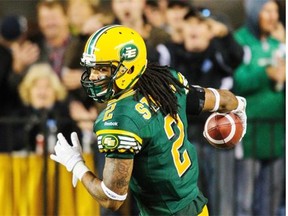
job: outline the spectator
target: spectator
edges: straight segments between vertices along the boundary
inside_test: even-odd
[[[168,6],[168,4],[170,0],[146,0],[146,4],[144,12],[148,22],[149,23],[153,26],[160,28],[166,28],[166,14]]]
[[[277,215],[284,188],[284,164],[285,142],[285,90],[284,88],[286,79],[285,74],[285,44],[285,34],[284,27],[280,24],[279,19],[278,7],[275,1],[261,0],[246,0],[244,3],[246,14],[246,23],[235,32],[235,39],[245,48],[245,55],[243,64],[237,69],[234,75],[235,83],[235,92],[247,98],[247,116],[250,121],[247,128],[247,132],[246,136],[243,140],[243,152],[239,155],[238,166],[239,177],[237,179],[238,190],[237,205],[237,215],[259,215],[263,216]]]
[[[28,29],[27,20],[24,16],[10,15],[3,18],[0,24],[0,99],[1,103],[0,112],[0,119],[4,121],[0,121],[0,152],[9,151],[13,148],[6,143],[12,140],[13,134],[8,131],[10,128],[10,122],[2,118],[10,115],[15,110],[19,108],[21,104],[17,89],[18,85],[29,65],[37,60],[39,55],[39,50],[37,46],[26,39],[26,34]]]
[[[77,35],[81,33],[81,31],[82,27],[87,20],[95,13],[95,8],[98,6],[96,5],[100,2],[96,2],[96,4],[92,3],[92,1],[88,0],[69,0],[67,9],[68,11],[68,16],[70,28],[73,35]]]
[[[147,22],[153,26],[159,28],[165,28],[166,24],[166,14],[162,12],[159,6],[159,4],[157,0],[147,0],[146,3],[144,10],[144,13],[147,19]]]
[[[118,23],[125,26],[132,27],[132,26],[143,36],[147,37],[147,27],[144,22],[143,17],[143,12],[145,5],[145,0],[129,0],[131,1],[125,0],[112,0],[111,3],[112,11],[114,12],[116,19],[115,23],[119,22]]]
[[[164,44],[165,48],[166,52],[160,53],[164,55],[161,62],[162,65],[170,65],[177,68],[177,70],[183,71],[189,82],[194,83],[200,83],[204,86],[211,86],[220,88],[231,89],[232,87],[232,76],[233,70],[242,62],[243,50],[241,46],[236,42],[228,28],[222,23],[212,18],[205,18],[196,9],[191,9],[185,16],[183,22],[183,35],[183,42],[180,44],[174,41]]]
[[[211,86],[218,89],[232,89],[233,83],[232,76],[235,68],[242,62],[243,50],[241,46],[233,39],[233,35],[224,24],[215,20],[210,17],[206,18],[197,10],[192,9],[184,16],[182,35],[183,33],[183,43],[179,44],[173,41],[164,45],[160,45],[162,48],[157,50],[167,51],[161,54],[161,63],[164,65],[170,65],[183,73],[189,83],[196,84],[206,87]],[[233,171],[232,161],[234,156],[232,151],[217,150],[211,147],[202,136],[202,132],[204,127],[204,123],[209,114],[203,114],[199,116],[189,116],[188,122],[189,124],[188,132],[190,141],[195,144],[199,151],[200,156],[203,160],[200,175],[201,183],[200,187],[209,199],[208,204],[211,214],[224,215],[233,215],[233,209],[227,207],[227,203],[232,202],[233,187],[228,187],[231,180]],[[219,176],[219,181],[217,179],[216,167],[223,169],[226,173]],[[216,188],[216,182],[220,182],[219,191]],[[216,159],[224,162],[215,164]],[[215,213],[219,203],[220,211]],[[221,193],[220,198],[215,195]],[[231,172],[226,172],[230,168]],[[226,192],[222,194],[222,190]]]
[[[171,40],[171,35],[167,32],[166,13],[166,12],[161,4],[162,4],[166,2],[162,2],[158,0],[147,0],[144,9],[144,17],[151,26],[152,27],[150,33],[149,38],[150,39],[146,41],[151,45],[149,46],[155,47],[159,44],[167,42]]]
[[[169,1],[168,6],[166,13],[166,19],[167,25],[166,29],[169,34],[170,35],[173,42],[179,44],[183,42],[182,25],[183,19],[185,15],[186,15],[190,8],[190,6],[189,2],[185,0],[180,0],[182,1]]]
[[[75,130],[80,131],[69,115],[66,102],[65,101],[67,93],[65,88],[51,67],[48,63],[43,63],[39,64],[35,64],[30,67],[19,87],[19,94],[24,105],[23,109],[18,110],[15,115],[28,120],[24,122],[24,125],[18,126],[19,130],[16,133],[20,140],[15,143],[14,150],[27,149],[33,151],[38,151],[35,153],[42,153],[43,149],[37,147],[37,142],[39,138],[46,136],[49,152],[51,152],[56,142],[56,137],[53,137],[58,130],[64,130],[64,133],[69,134]]]
[[[37,16],[39,28],[41,33],[40,37],[36,39],[41,51],[39,62],[49,62],[56,73],[61,78],[62,73],[65,52],[67,47],[71,40],[71,36],[69,26],[68,15],[67,17],[65,5],[58,1],[50,1],[40,1],[37,6]]]
[[[28,29],[27,20],[24,16],[9,15],[3,18],[2,22],[0,24],[0,101],[4,102],[6,103],[2,103],[0,110],[0,117],[8,114],[19,105],[20,101],[17,90],[17,86],[25,70],[34,62],[38,59],[39,54],[39,50],[37,46],[26,39],[26,34]]]

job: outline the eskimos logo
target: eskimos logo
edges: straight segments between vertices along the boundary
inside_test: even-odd
[[[139,52],[137,47],[133,44],[128,44],[124,46],[120,51],[120,56],[125,58],[126,61],[130,61],[136,58],[138,54],[138,52]]]
[[[118,146],[119,142],[118,138],[115,136],[111,135],[107,135],[103,137],[102,140],[102,144],[105,149],[114,149]]]

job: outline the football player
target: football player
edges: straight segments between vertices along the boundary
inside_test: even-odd
[[[97,178],[86,165],[81,154],[81,146],[75,132],[71,134],[71,146],[62,134],[58,134],[58,139],[52,159],[66,166],[67,170],[73,173],[72,183],[74,187],[79,179],[92,196],[104,207],[116,210],[122,205],[127,196],[128,186],[137,202],[141,215],[209,215],[206,205],[207,201],[197,186],[198,176],[198,162],[195,147],[188,141],[186,113],[198,114],[205,111],[216,112],[233,112],[240,116],[244,127],[246,128],[245,99],[234,95],[229,90],[219,90],[197,86],[189,86],[185,78],[178,72],[170,68],[147,62],[145,43],[139,34],[132,29],[119,25],[110,25],[102,28],[91,35],[86,44],[81,62],[85,69],[81,81],[89,96],[98,102],[107,102],[107,106],[98,117],[94,125],[94,131],[97,135],[99,151],[106,154],[103,179]]]

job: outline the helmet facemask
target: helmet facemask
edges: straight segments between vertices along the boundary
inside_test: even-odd
[[[86,91],[87,95],[92,98],[96,101],[102,103],[107,101],[115,96],[115,89],[114,91],[115,85],[114,86],[115,79],[116,79],[120,77],[128,71],[128,69],[122,64],[123,60],[119,61],[121,62],[116,61],[104,62],[100,62],[94,63],[93,67],[90,62],[89,66],[83,62],[82,61],[82,66],[85,66],[85,70],[81,77],[81,83],[83,87]],[[91,69],[97,67],[109,67],[111,70],[111,75],[109,76],[105,76],[101,77],[97,80],[90,80]]]

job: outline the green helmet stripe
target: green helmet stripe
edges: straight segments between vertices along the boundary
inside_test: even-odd
[[[93,54],[94,49],[93,49],[96,43],[100,37],[105,31],[115,27],[119,25],[108,25],[110,26],[105,26],[100,29],[93,34],[89,39],[87,43],[87,51],[86,49],[87,54]]]

